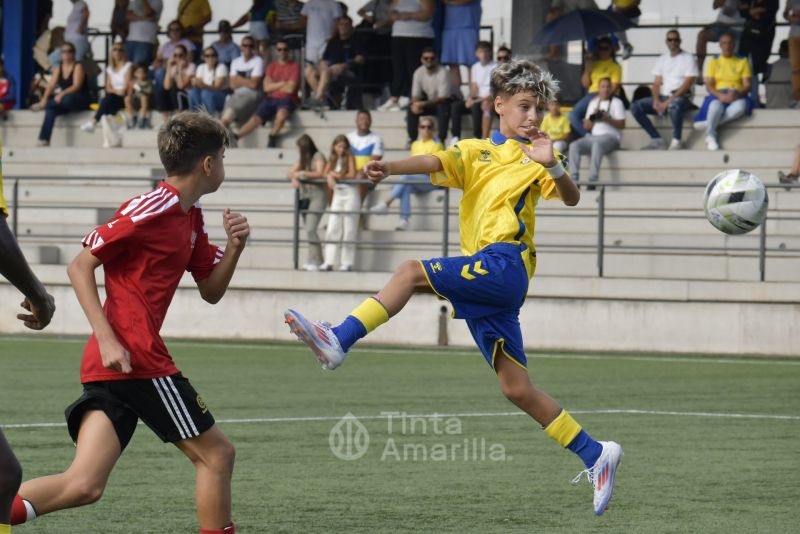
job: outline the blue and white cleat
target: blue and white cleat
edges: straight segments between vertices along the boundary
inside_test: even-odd
[[[621,462],[623,455],[623,449],[618,443],[611,441],[608,442],[600,441],[603,451],[593,467],[580,472],[572,481],[573,484],[578,484],[585,473],[587,478],[593,484],[594,490],[594,514],[600,517],[607,508],[608,504],[611,499],[615,481],[615,474],[617,468]]]
[[[333,370],[340,366],[346,357],[346,353],[342,348],[338,339],[332,330],[330,323],[320,322],[312,323],[299,313],[291,309],[284,312],[285,322],[289,327],[291,332],[297,336],[299,340],[308,345],[314,353],[324,369]]]

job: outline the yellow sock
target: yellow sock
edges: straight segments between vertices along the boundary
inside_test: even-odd
[[[0,534],[11,534],[11,526],[7,524],[0,524]]]
[[[551,438],[557,442],[563,447],[568,446],[580,432],[582,428],[572,417],[567,411],[562,409],[558,416],[544,428],[544,432]]]
[[[376,297],[369,297],[356,308],[350,314],[361,322],[366,329],[368,334],[382,324],[389,320],[389,316],[385,307],[378,301]]]

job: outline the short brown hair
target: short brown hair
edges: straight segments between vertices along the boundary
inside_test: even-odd
[[[175,115],[162,124],[158,134],[158,148],[161,161],[168,175],[190,173],[205,156],[215,156],[224,147],[228,147],[230,142],[228,131],[221,122],[204,112],[191,112],[185,111]]]

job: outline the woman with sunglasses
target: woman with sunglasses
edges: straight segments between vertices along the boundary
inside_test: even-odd
[[[127,61],[125,48],[123,42],[116,42],[112,47],[112,52],[109,64],[106,69],[105,93],[93,118],[82,125],[81,130],[92,133],[103,115],[116,115],[125,105],[125,99],[130,87],[132,74],[131,63]]]
[[[169,96],[164,90],[164,81],[167,63],[172,57],[179,45],[183,46],[188,53],[193,53],[195,45],[188,39],[184,35],[184,30],[182,24],[176,20],[172,20],[167,27],[167,32],[169,40],[160,46],[157,52],[155,60],[151,66],[153,72],[154,84],[154,94],[156,109],[169,108]]]
[[[55,70],[40,102],[30,108],[35,111],[45,110],[45,117],[39,135],[38,146],[49,146],[56,117],[73,112],[88,110],[90,102],[83,65],[75,60],[75,46],[69,42],[64,42],[61,47],[61,63]]]
[[[211,115],[218,116],[223,109],[227,93],[228,79],[228,68],[224,64],[219,62],[219,57],[215,47],[209,46],[203,52],[204,62],[197,67],[195,75],[191,82],[192,86],[189,92],[189,106],[191,110],[198,110],[203,108]]]
[[[164,81],[163,93],[167,95],[168,99],[160,101],[162,106],[158,109],[163,113],[165,119],[168,117],[170,112],[177,110],[183,111],[189,108],[188,94],[196,69],[195,64],[191,60],[188,49],[182,45],[178,45],[168,63]]]

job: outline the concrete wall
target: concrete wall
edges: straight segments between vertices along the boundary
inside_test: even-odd
[[[527,348],[575,351],[613,351],[800,356],[800,283],[776,283],[703,282],[541,277],[535,279],[520,317]],[[190,281],[185,279],[176,295],[162,332],[165,337],[292,340],[283,322],[283,310],[291,306],[313,317],[337,322],[365,297],[381,287],[389,275],[378,273],[307,273],[263,270],[238,273],[232,288],[217,307],[204,303]],[[440,309],[443,303],[430,295],[416,295],[399,315],[369,336],[369,343],[436,345],[439,338]],[[88,325],[70,287],[65,282],[62,266],[49,271],[43,267],[43,277],[56,299],[58,310],[47,334],[89,334]],[[25,331],[14,318],[21,297],[12,286],[0,282],[0,333],[21,333]],[[473,343],[464,322],[447,316],[446,322],[450,345],[472,347]]]

